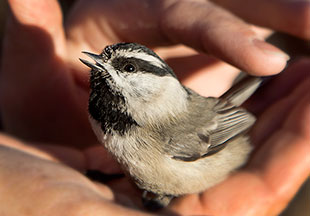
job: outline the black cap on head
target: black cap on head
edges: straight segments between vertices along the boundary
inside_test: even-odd
[[[171,75],[176,78],[176,77],[173,71],[155,52],[148,48],[140,44],[134,43],[132,43],[122,42],[105,47],[101,54],[102,56],[106,56],[110,60],[113,54],[113,53],[117,53],[119,51],[124,51],[129,54],[132,53],[143,53],[153,57],[157,59],[155,60],[160,63],[156,65],[161,65],[161,67],[159,67],[153,64],[154,63],[146,60],[148,59],[139,58],[135,58],[134,54],[129,57],[124,55],[125,56],[117,56],[116,59],[113,59],[114,63],[112,63],[115,68],[117,68],[117,66],[120,62],[124,62],[127,58],[127,60],[132,60],[139,64],[141,66],[140,68],[144,72],[148,72],[157,75],[162,76],[167,75]]]

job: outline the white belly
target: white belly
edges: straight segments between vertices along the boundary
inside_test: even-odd
[[[177,196],[180,195],[200,192],[224,180],[229,174],[232,171],[244,164],[252,148],[249,143],[247,137],[240,137],[232,141],[221,151],[213,155],[191,162],[186,162],[174,159],[160,151],[158,144],[150,144],[150,142],[157,142],[150,137],[147,138],[148,143],[143,143],[143,139],[141,138],[141,134],[132,134],[129,136],[121,136],[117,135],[109,136],[105,136],[99,126],[95,121],[91,121],[94,130],[98,138],[115,158],[119,161],[125,170],[131,175],[133,179],[140,188],[159,194],[173,195]],[[151,146],[156,146],[159,148],[149,147]]]
[[[186,162],[173,159],[169,156],[161,153],[155,150],[144,149],[138,146],[134,148],[130,147],[135,151],[124,151],[116,156],[133,178],[139,187],[146,190],[161,194],[178,195],[201,192],[225,179],[231,172],[245,163],[251,148],[246,138],[239,137],[230,143],[221,151],[211,156],[207,157],[191,162]],[[122,143],[121,146],[128,144],[133,142],[128,142],[126,143]]]

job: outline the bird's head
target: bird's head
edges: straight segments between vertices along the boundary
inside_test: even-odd
[[[84,64],[91,68],[90,84],[91,92],[89,102],[89,111],[91,116],[99,122],[110,121],[118,121],[117,116],[109,117],[115,110],[115,115],[122,113],[138,125],[155,124],[159,121],[169,120],[175,117],[181,112],[185,111],[187,106],[187,98],[188,92],[179,82],[171,68],[156,54],[151,50],[144,46],[134,43],[120,43],[108,46],[99,55],[87,52],[83,52],[96,62],[92,63],[82,59],[81,60]]]

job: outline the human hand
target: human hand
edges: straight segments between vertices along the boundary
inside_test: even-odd
[[[245,105],[245,107],[255,113],[258,119],[251,132],[251,138],[255,146],[255,149],[251,156],[249,161],[245,167],[235,172],[223,182],[198,195],[189,195],[176,200],[170,207],[174,211],[186,215],[278,215],[284,209],[303,183],[309,177],[310,171],[310,94],[309,90],[310,82],[310,58],[300,59],[290,66],[281,74],[260,89],[253,96]]]
[[[81,50],[98,52],[108,44],[128,40],[142,43],[155,48],[160,55],[165,58],[186,85],[205,95],[217,95],[226,90],[238,71],[203,54],[198,54],[185,46],[158,48],[158,46],[171,45],[182,43],[222,59],[252,74],[259,75],[267,75],[274,74],[282,70],[285,65],[286,60],[280,52],[263,42],[253,42],[255,38],[261,38],[251,27],[229,12],[208,1],[185,1],[181,0],[143,1],[142,5],[140,0],[116,1],[77,1],[67,17],[64,28],[61,12],[57,1],[37,0],[26,1],[16,0],[9,0],[12,15],[8,20],[3,52],[0,85],[0,102],[4,129],[12,134],[31,140],[52,142],[62,144],[84,147],[97,143],[88,123],[87,105],[88,91],[88,69],[82,66],[78,60]],[[279,0],[271,3],[267,1],[256,1],[254,5],[261,5],[259,13],[252,13],[248,15],[241,14],[243,18],[268,27],[289,32],[302,37],[309,38],[308,25],[306,17],[309,2],[288,2]],[[283,10],[273,7],[268,13],[270,19],[262,15],[269,4],[282,6]],[[296,21],[296,29],[286,24],[286,19]],[[247,10],[248,6],[240,8],[243,12]],[[217,72],[218,67],[222,67],[222,73]],[[220,80],[222,85],[215,84]],[[276,19],[275,23],[268,22]],[[291,8],[289,15],[287,8]],[[225,6],[230,7],[227,1]]]
[[[33,144],[31,146],[21,141],[9,137],[0,133],[0,199],[1,205],[0,209],[1,215],[29,215],[33,216],[50,215],[67,216],[90,215],[94,216],[111,215],[149,215],[138,211],[116,204],[116,200],[133,208],[133,204],[129,201],[124,199],[105,185],[93,183],[76,170],[59,162],[58,158],[44,151],[38,150],[38,146]],[[85,155],[81,152],[73,149],[54,146],[53,153],[57,155],[66,154],[67,165],[72,166],[81,171],[85,170],[86,164]],[[40,144],[40,149],[45,145]]]
[[[9,21],[4,47],[0,89],[1,108],[5,129],[13,134],[32,140],[37,140],[65,145],[88,146],[96,142],[87,120],[88,76],[88,69],[82,68],[77,59],[81,50],[99,52],[105,45],[127,39],[122,36],[135,35],[137,42],[150,44],[151,46],[168,45],[183,42],[194,47],[208,52],[256,75],[269,75],[280,71],[285,65],[285,60],[265,56],[253,47],[240,42],[248,43],[253,35],[238,31],[245,24],[238,25],[238,18],[235,24],[236,31],[227,30],[230,34],[220,34],[223,28],[216,29],[213,33],[208,32],[199,37],[202,32],[193,35],[194,30],[189,23],[188,28],[178,31],[177,27],[183,24],[171,18],[183,10],[189,10],[186,3],[170,7],[171,13],[167,13],[166,31],[170,38],[156,36],[157,28],[134,28],[134,32],[128,32],[131,28],[116,34],[112,27],[119,23],[105,23],[103,18],[115,19],[123,16],[113,16],[110,12],[99,21],[99,25],[93,23],[104,13],[99,14],[98,7],[102,2],[94,1],[88,6],[83,1],[79,1],[68,17],[65,31],[62,26],[61,14],[56,1],[24,1],[9,0],[15,18]],[[270,179],[276,172],[273,167],[284,167],[281,159],[286,161],[289,155],[275,157],[265,161],[265,167],[259,167],[259,171],[252,175],[255,166],[250,164],[244,176],[239,172],[223,183],[203,194],[201,203],[197,195],[187,196],[177,200],[171,207],[173,211],[185,213],[196,211],[207,213],[220,211],[218,205],[210,206],[214,203],[209,200],[213,198],[225,206],[236,206],[235,211],[248,211],[261,208],[265,212],[276,206],[275,212],[279,212],[299,186],[309,171],[309,162],[302,153],[310,152],[305,143],[308,137],[300,132],[306,130],[305,126],[297,128],[301,131],[285,141],[293,143],[289,151],[297,157],[289,164],[286,174],[278,176],[284,178],[282,183],[271,188],[275,191],[252,195],[261,200],[241,200],[243,193],[235,194],[241,190],[235,191],[229,186],[249,185],[250,188],[263,189],[273,183]],[[234,69],[182,46],[175,48],[156,49],[160,55],[164,57],[180,76],[187,85],[197,89],[205,94],[218,94],[225,89],[238,71]],[[117,194],[122,194],[138,206],[138,197],[136,193],[126,193],[131,186],[128,181],[110,183],[110,187],[115,190],[124,189]],[[273,105],[277,109],[266,117],[261,116],[258,124],[265,129],[256,134],[261,138],[269,122],[262,121],[278,114],[279,105]],[[291,15],[297,23],[305,23],[302,11],[304,7],[299,6],[293,12],[299,15]],[[305,112],[296,111],[287,119],[296,119],[296,124],[306,118]],[[210,47],[203,45],[202,49],[196,46],[198,41],[194,35],[207,41],[207,45],[211,45],[207,39],[214,40],[214,46]],[[275,145],[267,150],[260,150],[260,155],[264,155],[281,145],[281,137],[276,137]],[[208,84],[223,78],[223,88],[213,90],[214,86]],[[293,32],[299,36],[308,37],[300,30],[310,29],[299,26],[300,32]],[[61,194],[56,193],[55,200],[64,201]],[[238,201],[243,203],[247,201],[245,209],[240,209]],[[114,11],[106,4],[101,7],[109,12]],[[156,14],[149,13],[157,19],[143,19],[151,22],[158,19]],[[290,32],[291,26],[277,29]],[[226,201],[222,200],[226,195],[228,190],[231,195]],[[260,161],[260,156],[254,156],[252,161]],[[260,185],[256,185],[255,180],[263,178]],[[276,121],[274,128],[284,123]],[[96,158],[91,157],[92,163],[96,164]],[[286,194],[284,203],[280,195]],[[297,113],[302,113],[303,118],[298,118]],[[19,190],[28,189],[24,184]],[[33,208],[31,200],[25,200]],[[300,94],[291,97],[300,99]],[[308,107],[305,101],[300,106]],[[77,189],[68,189],[68,194]],[[152,37],[154,41],[143,41]],[[226,40],[229,35],[228,43],[221,43]],[[263,106],[263,110],[273,103]],[[112,7],[116,1],[110,1]],[[73,176],[68,173],[68,180]],[[283,107],[293,108],[287,104]],[[124,21],[128,18],[124,13]],[[189,37],[181,38],[182,34]],[[228,12],[223,12],[224,18]],[[299,4],[310,5],[305,2]],[[264,23],[270,27],[277,27]],[[196,87],[203,83],[201,88]],[[85,165],[84,169],[91,168]],[[88,201],[93,199],[87,196]],[[250,173],[249,179],[245,178]],[[187,68],[182,69],[185,64]],[[188,74],[184,74],[185,69]],[[249,190],[244,189],[244,193]]]
[[[251,134],[256,148],[248,164],[243,168],[235,172],[223,182],[200,194],[189,195],[175,199],[162,213],[167,214],[196,215],[277,215],[283,210],[310,172],[310,160],[308,156],[310,151],[310,129],[309,125],[310,117],[310,95],[309,91],[310,79],[310,59],[302,59],[294,64],[278,77],[266,85],[246,104],[247,108],[256,113],[258,117],[258,121]],[[83,171],[87,169],[103,169],[111,164],[105,164],[101,157],[94,157],[92,149],[80,151],[64,147],[47,146],[43,144],[30,146],[0,135],[0,186],[0,192],[1,211],[8,215],[21,215],[26,211],[32,215],[82,215],[86,213],[92,215],[148,215],[142,211],[141,194],[126,178],[116,180],[103,184],[92,182],[76,171],[77,170]],[[76,169],[74,170],[60,163],[59,160],[64,161],[70,166]],[[12,208],[11,200],[14,200],[14,208]]]

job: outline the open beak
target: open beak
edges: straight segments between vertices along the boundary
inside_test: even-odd
[[[89,57],[94,60],[96,64],[90,62],[86,60],[79,58],[79,60],[87,66],[91,68],[92,69],[102,71],[104,70],[105,72],[106,70],[104,67],[103,62],[104,64],[102,56],[100,55],[95,54],[88,52],[83,51],[82,53],[86,54]]]
[[[112,78],[110,74],[104,66],[104,57],[100,55],[95,54],[87,52],[83,51],[85,52],[82,52],[95,61],[95,63],[92,63],[86,60],[80,58],[80,61],[93,70],[90,71],[91,75],[92,76],[97,77],[98,75],[106,79],[110,79]]]

